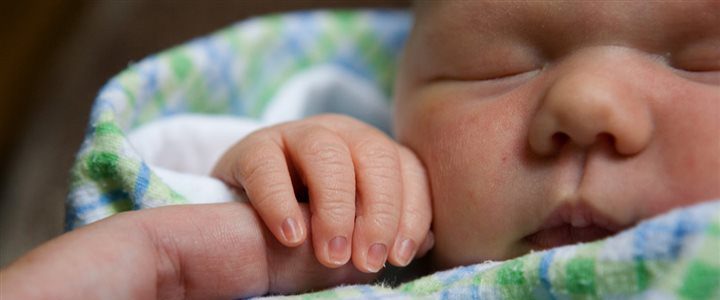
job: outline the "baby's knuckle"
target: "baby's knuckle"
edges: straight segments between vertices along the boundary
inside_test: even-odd
[[[302,154],[314,162],[329,165],[341,165],[345,162],[345,158],[349,157],[349,151],[340,143],[317,139],[315,140],[311,138],[302,148]]]
[[[322,203],[318,203],[316,206],[316,210],[314,213],[320,216],[324,220],[332,224],[340,224],[354,221],[352,217],[354,213],[354,208],[352,204],[341,201],[325,201]]]
[[[367,139],[357,144],[355,151],[362,157],[361,161],[369,167],[378,167],[382,168],[393,167],[397,167],[398,163],[398,158],[396,149],[391,145],[379,139]]]
[[[420,225],[430,224],[431,218],[430,212],[419,209],[412,208],[408,207],[408,208],[403,209],[403,218],[409,227],[413,230],[420,230],[419,224]]]
[[[255,158],[252,162],[242,163],[238,165],[236,169],[238,173],[237,175],[242,179],[242,185],[253,186],[254,182],[261,181],[265,179],[275,177],[283,171],[279,167],[274,158],[266,155]]]
[[[401,203],[402,191],[402,179],[398,169],[386,165],[370,166],[365,166],[358,169],[362,169],[362,175],[357,179],[358,187],[361,191],[361,195],[364,199],[369,197],[370,201],[388,203]]]
[[[400,190],[395,188],[394,189],[395,185],[391,184],[391,180],[383,178],[383,180],[377,180],[377,183],[373,185],[375,188],[368,193],[369,200],[373,202],[373,209],[391,209],[398,210],[401,203],[401,197]]]
[[[363,169],[365,174],[368,179],[365,180],[371,185],[377,188],[379,196],[385,196],[381,193],[387,193],[390,195],[395,196],[396,195],[389,192],[396,190],[391,186],[401,184],[400,171],[392,165],[367,163]]]
[[[413,167],[413,169],[417,169],[418,168],[422,169],[423,164],[420,160],[413,152],[409,150],[405,147],[401,146],[402,147],[398,147],[398,154],[403,163]]]
[[[334,123],[340,123],[355,122],[357,121],[353,118],[349,116],[341,114],[335,113],[325,113],[323,114],[322,114],[311,117],[314,121],[317,121],[323,123],[327,122]]]
[[[354,203],[355,199],[355,193],[354,182],[348,182],[346,183],[341,183],[329,184],[323,187],[320,192],[322,193],[324,199],[327,200],[321,202],[331,203],[335,202],[350,203]]]
[[[287,123],[285,127],[285,133],[287,134],[304,135],[308,133],[312,133],[314,131],[318,130],[320,126],[311,122],[306,121],[308,120],[298,120],[300,121],[295,121]]]
[[[381,207],[376,208],[366,217],[372,226],[390,231],[390,229],[397,228],[399,221],[398,216],[392,212],[391,206],[386,209],[381,209]]]
[[[286,195],[288,187],[281,183],[273,183],[265,186],[261,189],[257,189],[252,193],[254,197],[250,198],[251,204],[252,202],[254,207],[262,208],[279,207],[274,203],[281,201],[282,197]]]

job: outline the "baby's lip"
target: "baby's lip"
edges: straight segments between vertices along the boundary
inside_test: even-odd
[[[531,234],[524,237],[524,241],[528,242],[534,250],[539,250],[583,242],[589,242],[607,237],[629,226],[618,224],[608,217],[586,205],[564,205],[553,212],[537,230]]]
[[[554,227],[540,230],[525,237],[524,240],[529,243],[534,250],[542,250],[560,246],[593,241],[598,240],[612,235],[617,231],[611,231],[596,225],[592,225],[584,227],[574,227],[568,223]]]

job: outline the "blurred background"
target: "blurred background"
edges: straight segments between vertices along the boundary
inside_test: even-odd
[[[248,17],[270,13],[306,9],[379,7],[402,8],[409,6],[409,0],[274,0],[203,1],[175,0],[80,0],[76,1],[17,1],[0,4],[0,266],[5,266],[13,260],[39,244],[62,233],[69,169],[82,139],[92,101],[102,84],[129,64],[151,54],[201,35],[207,34]]]

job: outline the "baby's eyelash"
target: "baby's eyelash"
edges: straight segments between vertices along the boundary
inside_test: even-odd
[[[658,61],[659,62],[666,65],[670,68],[679,76],[685,79],[705,84],[720,85],[720,57],[716,59],[698,59],[678,58],[670,52],[666,52],[656,56]]]
[[[542,70],[542,68],[537,68],[524,71],[510,72],[497,75],[482,75],[478,76],[466,75],[441,75],[434,77],[432,81],[463,81],[472,82],[470,81],[479,82],[497,82],[509,80],[526,75],[534,75],[538,71]]]
[[[501,77],[488,77],[452,76],[436,77],[430,82],[447,87],[460,88],[467,91],[471,91],[474,98],[481,99],[497,97],[504,94],[517,89],[532,81],[544,69],[536,69],[523,72],[504,75]]]
[[[700,71],[692,71],[679,68],[673,67],[674,70],[679,76],[689,80],[705,84],[716,85],[720,85],[720,70]]]
[[[684,63],[672,62],[672,60],[668,63],[669,67],[673,69],[678,75],[686,79],[707,84],[720,85],[720,58],[717,62],[707,62],[709,63],[700,62]]]
[[[538,69],[532,69],[532,70],[516,72],[509,73],[497,76],[491,77],[484,79],[480,79],[483,80],[500,80],[509,79],[518,76],[525,75],[532,72],[540,70]]]

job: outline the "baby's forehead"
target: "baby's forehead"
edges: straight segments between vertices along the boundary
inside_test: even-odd
[[[416,18],[419,25],[454,34],[464,34],[473,32],[486,35],[498,35],[509,33],[524,35],[542,34],[563,35],[578,35],[583,38],[589,38],[593,36],[615,36],[619,33],[636,36],[641,35],[669,40],[690,36],[694,37],[705,34],[717,37],[720,32],[720,1],[704,0],[700,1],[533,1],[529,2],[509,1],[419,1],[416,7]]]
[[[613,15],[626,19],[646,18],[650,16],[659,17],[685,16],[698,17],[706,17],[717,20],[720,9],[720,1],[712,0],[664,1],[496,1],[474,0],[438,1],[427,0],[418,2],[415,6],[418,11],[427,14],[432,13],[436,14],[451,13],[455,15],[474,15],[480,18],[500,19],[513,18],[518,15],[542,15],[559,19],[563,18],[574,19],[578,17],[605,17]]]

